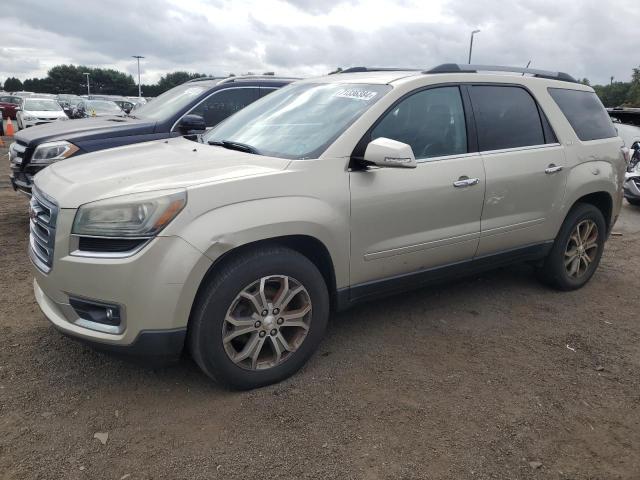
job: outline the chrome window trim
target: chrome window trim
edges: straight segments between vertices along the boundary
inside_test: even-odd
[[[222,88],[213,92],[199,102],[195,105],[188,111],[178,118],[171,127],[170,132],[173,133],[176,126],[184,117],[189,114],[195,109],[210,98],[218,93],[226,90],[241,89],[254,89],[258,91],[258,98],[259,100],[260,86],[229,86],[231,87]],[[207,127],[207,129],[214,127]]]
[[[517,152],[520,151],[533,150],[559,147],[563,146],[559,143],[551,143],[549,144],[545,144],[531,145],[519,147],[515,147],[502,149],[490,150],[482,151],[478,152],[483,155],[501,153]]]

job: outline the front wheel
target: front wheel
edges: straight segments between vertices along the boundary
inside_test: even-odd
[[[578,204],[568,214],[554,242],[552,249],[539,272],[539,276],[544,282],[557,289],[566,291],[580,288],[588,282],[595,272],[599,264],[603,252],[606,235],[606,224],[602,212],[592,204]]]
[[[281,381],[302,367],[319,345],[327,325],[329,310],[329,296],[323,277],[314,264],[301,254],[287,248],[273,247],[258,250],[236,258],[227,263],[210,279],[199,297],[189,327],[189,345],[193,358],[205,373],[215,380],[237,389],[250,389]]]

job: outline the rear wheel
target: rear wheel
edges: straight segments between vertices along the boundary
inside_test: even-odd
[[[329,298],[324,279],[313,263],[302,255],[290,249],[276,247],[258,250],[235,259],[224,265],[208,283],[196,306],[189,329],[189,343],[192,356],[204,372],[215,380],[238,389],[250,389],[281,381],[296,372],[308,359],[320,343],[328,320]]]
[[[569,213],[563,224],[551,250],[539,272],[541,279],[551,286],[560,290],[574,290],[582,287],[590,280],[598,266],[603,252],[606,235],[606,225],[604,217],[598,208],[590,204],[577,204]]]

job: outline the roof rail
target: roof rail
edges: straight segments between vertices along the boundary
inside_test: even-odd
[[[534,77],[558,80],[575,83],[578,83],[577,80],[567,73],[517,67],[485,65],[472,65],[448,63],[437,66],[422,73],[478,73],[479,71],[496,72],[507,72],[527,74],[533,75]]]
[[[351,67],[336,73],[353,73],[370,72],[393,71],[420,71],[423,69],[409,68],[382,67],[368,67],[360,66],[358,67]]]
[[[269,75],[243,75],[227,77],[220,80],[217,84],[222,84],[231,83],[240,80],[261,80],[259,79],[268,80],[300,80],[300,78],[294,77],[281,77],[273,75],[267,74]]]
[[[184,83],[192,83],[201,81],[214,80],[219,80],[225,77],[202,76],[204,77],[199,77],[191,79]]]

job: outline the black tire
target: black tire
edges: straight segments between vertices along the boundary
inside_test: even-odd
[[[591,279],[599,264],[604,248],[607,231],[606,223],[602,212],[592,204],[579,203],[569,212],[554,242],[552,249],[544,261],[543,265],[538,272],[539,278],[549,286],[562,291],[576,290],[582,287]],[[594,259],[581,277],[576,278],[570,277],[564,264],[565,252],[572,233],[578,224],[585,220],[591,220],[596,224],[598,231],[597,244],[598,244]]]
[[[629,204],[633,205],[634,206],[640,206],[640,199],[626,198]]]
[[[255,388],[279,382],[292,375],[304,365],[314,352],[322,340],[329,316],[329,295],[323,276],[310,260],[296,251],[281,247],[267,247],[236,257],[222,265],[218,271],[208,280],[197,301],[189,324],[188,342],[192,357],[204,372],[212,379],[229,387],[242,390]],[[261,370],[250,370],[237,365],[228,356],[223,345],[223,323],[227,311],[238,294],[247,286],[263,277],[272,275],[285,275],[295,279],[307,289],[312,305],[311,318],[306,336],[295,352],[291,353],[285,361],[273,367]]]

